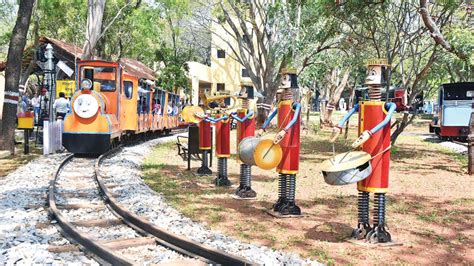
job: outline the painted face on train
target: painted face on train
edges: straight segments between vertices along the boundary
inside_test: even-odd
[[[82,94],[76,98],[73,109],[76,114],[77,115],[82,118],[90,118],[94,116],[97,112],[99,108],[98,102],[97,101],[92,95],[88,94]]]

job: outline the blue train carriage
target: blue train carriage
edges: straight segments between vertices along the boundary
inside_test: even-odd
[[[474,82],[464,82],[460,83],[452,83],[444,84],[439,87],[438,102],[438,111],[430,124],[429,129],[431,133],[436,133],[441,139],[446,140],[450,139],[465,140],[469,133],[469,125],[471,114],[473,110],[474,86]]]

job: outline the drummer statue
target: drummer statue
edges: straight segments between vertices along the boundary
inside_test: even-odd
[[[216,156],[218,159],[218,174],[215,180],[215,186],[230,186],[231,184],[227,174],[227,160],[230,156],[230,121],[229,116],[222,110],[229,104],[230,98],[225,98],[227,99],[223,99],[217,108],[217,112],[215,118],[209,117],[205,119],[215,124],[216,134],[215,133],[216,151]]]
[[[209,115],[205,113],[201,114],[196,114],[196,116],[202,119],[199,123],[199,148],[202,152],[202,160],[201,167],[197,169],[197,174],[202,175],[211,175],[212,171],[209,167],[208,158],[209,156],[209,152],[212,148],[212,143],[211,121],[208,119]]]
[[[237,124],[237,150],[240,143],[244,138],[251,137],[255,135],[255,116],[254,112],[250,107],[249,100],[254,98],[254,89],[252,83],[241,82],[241,89],[237,96],[237,97],[241,99],[241,108],[236,111],[238,112],[232,113],[232,117],[236,120]],[[240,183],[235,193],[236,196],[243,199],[248,199],[256,197],[256,193],[251,187],[251,166],[244,163],[240,163]]]
[[[283,69],[281,73],[281,81],[280,88],[282,89],[281,96],[278,102],[278,108],[273,111],[265,122],[261,129],[258,131],[258,135],[263,135],[271,121],[278,113],[278,127],[279,131],[272,142],[275,144],[280,144],[283,154],[282,159],[277,167],[277,171],[279,174],[279,197],[277,201],[273,206],[273,211],[277,212],[281,215],[300,215],[301,211],[295,202],[296,176],[299,165],[300,141],[300,116],[301,106],[299,102],[299,95],[296,70],[292,69]]]
[[[385,60],[373,60],[368,63],[368,75],[365,81],[369,91],[369,100],[358,102],[344,117],[337,126],[333,128],[333,133],[330,142],[334,142],[346,122],[355,112],[359,111],[359,138],[352,143],[353,148],[361,147],[362,151],[366,152],[371,155],[372,172],[367,178],[357,183],[357,188],[359,192],[358,199],[358,224],[352,233],[352,238],[361,239],[365,238],[371,242],[380,243],[391,242],[391,236],[385,227],[385,209],[386,199],[385,195],[388,191],[389,166],[390,162],[390,121],[396,109],[395,103],[381,101],[381,92],[382,86],[386,85],[386,73],[388,66]],[[369,192],[375,193],[374,200],[374,212],[373,225],[369,225]]]

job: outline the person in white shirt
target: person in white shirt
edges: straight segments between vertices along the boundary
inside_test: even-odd
[[[37,92],[31,100],[31,104],[33,108],[34,112],[34,120],[36,124],[39,118],[40,112],[40,99]]]
[[[59,93],[60,98],[56,99],[53,105],[54,110],[55,108],[56,114],[56,118],[58,119],[59,117],[64,118],[69,108],[69,102],[65,97],[64,91]]]

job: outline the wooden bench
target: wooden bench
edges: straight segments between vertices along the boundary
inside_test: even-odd
[[[178,149],[178,155],[182,157],[183,160],[188,160],[189,150],[188,144],[189,138],[188,136],[177,136],[177,140],[176,144]],[[190,155],[196,160],[202,160],[200,153],[191,153]]]
[[[182,157],[188,164],[187,170],[191,170],[191,159],[203,161],[201,156],[202,150],[199,149],[199,129],[197,125],[192,125],[188,127],[188,136],[177,136],[177,140],[176,144],[178,149],[178,155]],[[212,168],[212,151],[211,149],[210,158],[210,165]]]

